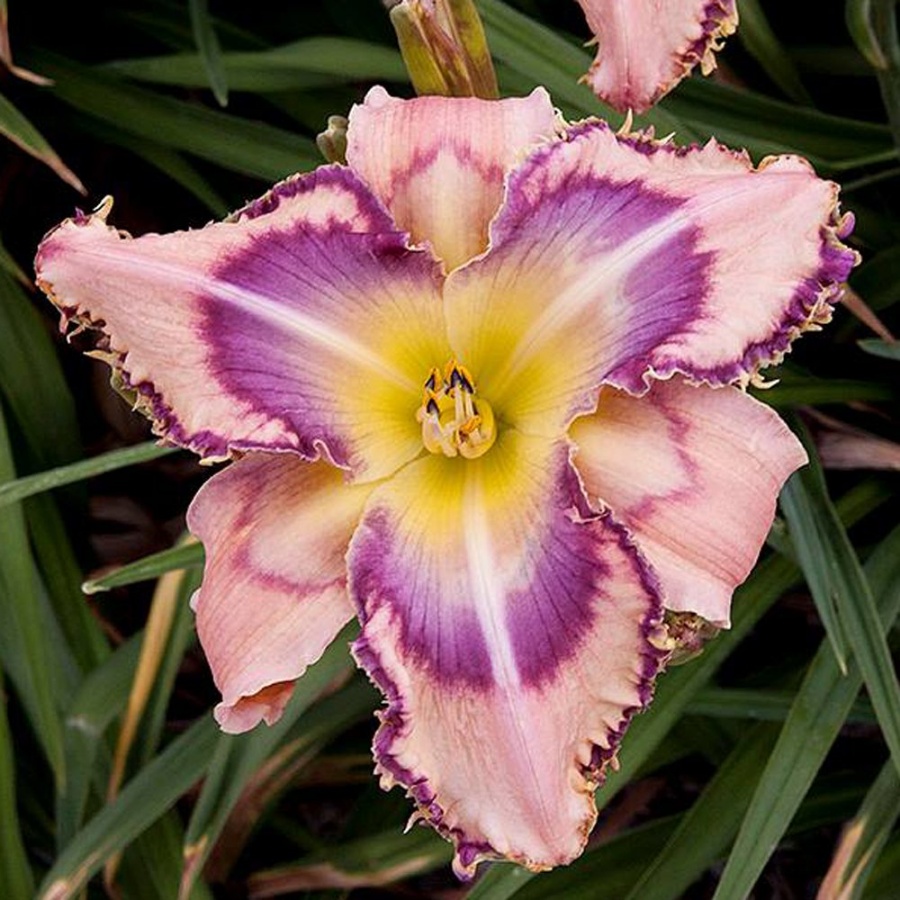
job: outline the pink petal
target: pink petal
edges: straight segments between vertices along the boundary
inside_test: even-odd
[[[732,590],[746,578],[755,562],[773,520],[777,495],[787,477],[808,460],[800,443],[772,410],[735,388],[714,389],[673,381],[656,384],[640,399],[609,389],[602,390],[597,413],[575,421],[569,431],[578,448],[575,461],[589,495],[609,505],[618,519],[626,525],[660,577],[667,609],[695,612],[717,625],[728,626]]]
[[[456,871],[466,878],[480,858],[504,857],[538,870],[568,862],[581,852],[596,816],[593,794],[631,716],[648,702],[660,657],[652,644],[660,611],[654,578],[619,524],[588,509],[564,445],[507,431],[487,454],[473,461],[432,456],[411,464],[373,493],[348,557],[352,588],[364,626],[354,654],[388,698],[374,746],[383,785],[403,784],[422,816],[456,844]]]
[[[574,126],[569,139],[538,150],[511,175],[505,203],[491,227],[491,252],[449,275],[444,294],[450,341],[497,415],[527,431],[552,434],[576,414],[594,409],[597,387],[604,382],[638,393],[651,375],[666,377],[678,372],[712,384],[752,381],[760,367],[779,361],[800,332],[828,320],[840,286],[858,257],[839,242],[852,226],[852,218],[836,216],[837,185],[816,178],[807,163],[796,157],[771,158],[755,170],[748,159],[717,144],[685,149],[614,134],[603,122]]]
[[[198,633],[223,700],[216,708],[216,717],[225,732],[242,732],[264,720],[270,725],[279,718],[295,682],[322,653],[355,613],[346,588],[345,552],[372,485],[345,485],[340,471],[322,462],[306,463],[292,454],[250,454],[235,462],[205,482],[187,513],[189,528],[206,546],[206,565],[203,583],[194,601]]]
[[[722,39],[732,34],[737,26],[738,16],[735,0],[668,0],[664,3],[615,0],[579,0],[598,45],[597,57],[585,79],[599,97],[622,113],[631,108],[636,113],[644,112],[669,91],[699,63],[705,75],[715,68],[714,52],[721,48]]]
[[[533,145],[556,134],[561,126],[545,90],[537,89],[529,97],[492,101],[469,98],[424,97],[406,102],[389,96],[382,88],[372,88],[362,105],[355,106],[350,115],[347,157],[349,163],[387,207],[398,224],[417,241],[428,241],[449,270],[482,252],[487,245],[489,223],[501,203],[505,174]]]
[[[310,459],[325,454],[360,477],[378,478],[420,452],[421,438],[414,416],[421,399],[423,373],[448,355],[439,300],[439,272],[427,253],[410,250],[376,200],[348,169],[334,165],[284,182],[227,221],[194,231],[131,238],[104,224],[108,206],[96,215],[67,220],[44,239],[36,261],[39,281],[68,319],[102,327],[108,341],[108,360],[137,395],[137,406],[153,417],[158,433],[205,456],[224,459],[235,449],[293,450]]]

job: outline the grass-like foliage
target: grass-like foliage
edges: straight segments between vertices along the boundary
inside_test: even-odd
[[[140,0],[46,4],[8,0],[10,48],[0,79],[0,274],[0,898],[7,900],[78,897],[169,898],[248,897],[466,897],[472,900],[666,900],[755,896],[897,898],[900,881],[900,695],[892,661],[900,602],[900,360],[890,332],[900,333],[900,55],[891,0],[832,2],[739,0],[742,22],[712,78],[691,77],[638,123],[685,144],[715,137],[760,159],[770,153],[799,153],[843,186],[843,204],[858,217],[852,243],[862,254],[847,302],[823,333],[806,337],[759,395],[790,419],[814,461],[788,483],[766,551],[735,599],[733,627],[711,642],[700,657],[662,675],[651,710],[635,720],[620,753],[621,766],[598,795],[601,817],[586,854],[571,866],[541,876],[498,863],[465,887],[449,874],[450,847],[425,827],[403,831],[410,809],[399,791],[382,793],[375,782],[369,750],[378,698],[339,642],[305,676],[280,723],[236,738],[220,734],[208,713],[215,697],[187,603],[200,578],[204,552],[183,538],[185,505],[209,472],[184,453],[154,447],[143,422],[110,390],[103,365],[72,352],[56,334],[54,313],[30,284],[32,254],[43,233],[78,207],[116,196],[116,225],[135,233],[199,226],[263,192],[272,181],[321,163],[314,136],[378,82],[402,97],[411,91],[383,5],[376,0],[288,3]],[[578,6],[549,0],[478,0],[504,96],[545,84],[567,119],[598,115],[620,122],[579,80],[593,57]]]

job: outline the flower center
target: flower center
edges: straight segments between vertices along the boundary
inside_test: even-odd
[[[476,400],[474,382],[468,370],[452,359],[442,371],[433,367],[425,382],[422,406],[417,410],[416,418],[422,425],[422,437],[424,445],[431,453],[442,453],[448,457],[462,456],[468,459],[475,459],[488,451],[495,441],[496,430],[493,412],[487,402],[480,398]]]

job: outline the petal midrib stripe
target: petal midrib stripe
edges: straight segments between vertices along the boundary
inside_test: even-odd
[[[701,204],[688,201],[654,225],[608,251],[609,264],[603,267],[598,278],[576,277],[564,290],[555,294],[521,337],[507,359],[505,366],[495,375],[498,393],[506,390],[522,372],[543,343],[549,340],[571,320],[584,312],[586,306],[607,286],[620,284],[625,274],[682,230],[694,226],[701,214],[715,207],[732,202],[741,191],[735,190]],[[752,189],[746,184],[742,192],[746,193]],[[596,262],[590,269],[597,269]]]
[[[366,367],[405,390],[419,391],[420,386],[372,350],[336,328],[308,316],[295,308],[290,308],[267,296],[198,273],[180,265],[145,259],[141,261],[141,269],[166,280],[196,296],[208,296],[232,305],[271,324],[293,332],[312,342],[316,343],[355,365]],[[121,271],[126,279],[134,274],[134,257],[105,249],[102,253],[90,250],[79,251],[84,258],[100,260],[105,268]]]
[[[542,777],[532,753],[530,724],[520,708],[520,701],[526,688],[521,682],[511,637],[507,627],[507,598],[496,576],[496,556],[487,517],[485,473],[473,471],[467,479],[463,495],[462,526],[465,539],[465,556],[474,595],[472,600],[488,650],[498,691],[507,707],[514,740],[517,746],[512,756],[521,762],[532,784],[527,789],[538,800],[542,821],[548,826],[553,820],[546,808],[542,788]]]

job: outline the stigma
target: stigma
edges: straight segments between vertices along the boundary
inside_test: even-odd
[[[451,360],[442,371],[435,366],[424,383],[423,401],[416,417],[421,424],[423,444],[429,452],[450,457],[461,456],[468,459],[478,458],[489,450],[496,438],[495,420],[490,405],[480,397],[476,399],[474,382],[469,372],[455,360]]]

